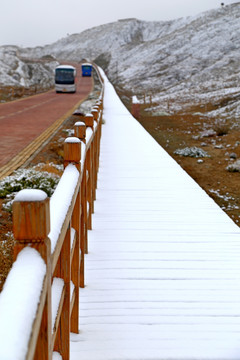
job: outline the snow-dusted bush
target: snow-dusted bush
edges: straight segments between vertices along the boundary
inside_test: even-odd
[[[214,130],[218,136],[222,136],[228,134],[230,130],[230,125],[228,121],[224,120],[217,120],[215,121]]]
[[[226,170],[230,172],[240,172],[240,160],[236,160],[234,163],[230,164],[226,167]]]
[[[33,168],[29,169],[20,169],[14,172],[13,175],[6,177],[0,181],[0,198],[6,198],[7,202],[3,205],[4,209],[10,211],[11,207],[15,194],[19,191],[23,189],[39,189],[44,191],[50,196],[52,195],[58,183],[60,178],[58,175],[49,173],[44,171],[38,171]]]
[[[195,147],[187,147],[182,149],[178,149],[173,152],[176,154],[182,156],[189,157],[200,158],[205,157],[209,157],[208,153],[200,148],[193,146]]]

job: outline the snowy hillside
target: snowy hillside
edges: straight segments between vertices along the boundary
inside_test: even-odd
[[[18,86],[29,87],[37,84],[46,89],[54,84],[54,70],[57,64],[55,60],[50,57],[43,59],[36,60],[26,59],[21,58],[19,52],[19,48],[15,46],[2,46],[0,49],[0,86]]]
[[[22,57],[40,58],[44,55],[52,55],[58,59],[79,61],[85,59],[96,61],[106,72],[112,82],[121,86],[133,94],[148,93],[153,94],[153,101],[161,104],[152,110],[156,112],[167,111],[174,111],[201,104],[205,107],[207,103],[215,104],[214,112],[208,115],[224,117],[240,115],[240,109],[238,105],[240,100],[240,64],[239,60],[240,48],[240,3],[234,3],[217,9],[205,12],[193,17],[182,18],[170,21],[152,22],[141,21],[136,19],[127,19],[89,29],[79,34],[74,34],[44,47],[38,47],[30,49],[18,49]]]

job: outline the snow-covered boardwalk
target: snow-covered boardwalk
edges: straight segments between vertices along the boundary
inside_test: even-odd
[[[89,253],[86,257],[86,287],[80,291],[80,334],[71,334],[71,360],[164,360],[168,359],[177,360],[209,359],[224,360],[240,359],[240,230],[228,217],[131,116],[118,99],[111,85],[106,81],[104,116],[106,123],[103,127],[97,197],[93,219],[93,230],[89,232]]]

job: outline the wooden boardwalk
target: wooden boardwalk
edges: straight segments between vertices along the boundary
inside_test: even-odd
[[[80,334],[71,334],[71,360],[180,360],[209,359],[207,360],[240,360],[240,230],[232,221],[129,114],[117,98],[111,85],[106,81],[104,116],[106,123],[103,127],[98,188],[93,219],[93,230],[89,232],[89,253],[86,258],[86,287],[80,291]]]

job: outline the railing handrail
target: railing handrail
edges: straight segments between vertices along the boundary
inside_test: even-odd
[[[64,172],[51,200],[41,190],[23,190],[16,198],[13,204],[13,230],[16,243],[14,250],[15,262],[6,281],[0,300],[8,297],[8,284],[14,283],[14,275],[27,248],[30,255],[35,254],[36,262],[43,265],[45,270],[41,270],[41,276],[34,280],[38,285],[38,292],[35,291],[35,315],[28,321],[30,327],[28,334],[24,336],[25,340],[19,343],[23,346],[22,352],[16,349],[15,355],[7,354],[7,359],[12,360],[35,359],[48,360],[52,359],[54,351],[59,352],[63,360],[69,360],[69,349],[70,331],[78,333],[79,305],[79,287],[84,287],[84,257],[88,250],[87,235],[87,230],[91,228],[91,217],[94,207],[95,194],[97,183],[97,174],[99,162],[104,86],[90,116],[83,117],[84,124],[80,125],[76,123],[74,127],[75,137],[66,138],[64,145]],[[59,194],[67,187],[69,192],[64,198],[59,200]],[[6,353],[3,353],[0,346],[0,358],[5,360]],[[103,86],[102,77],[97,67],[95,68]],[[27,274],[31,275],[31,269],[26,262]],[[54,213],[57,206],[62,207],[56,216]],[[5,310],[10,313],[14,310],[5,305]],[[5,332],[6,338],[11,337],[11,332]],[[31,296],[24,308],[30,306]],[[52,297],[52,291],[56,292],[57,296]],[[56,226],[62,230],[58,231],[52,227]],[[54,307],[52,310],[52,298],[54,298]],[[30,282],[27,275],[25,281]],[[0,333],[5,331],[0,327]]]

